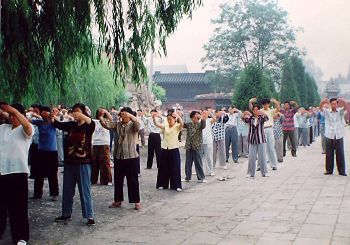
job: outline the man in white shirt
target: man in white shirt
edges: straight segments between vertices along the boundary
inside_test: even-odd
[[[232,157],[234,162],[238,164],[238,136],[237,127],[238,119],[241,115],[242,113],[234,106],[233,106],[229,108],[228,118],[229,118],[225,126],[225,136],[226,156],[226,162],[228,162],[229,156],[229,152],[231,145],[232,147]]]
[[[28,182],[27,178],[29,172],[28,165],[28,153],[34,132],[34,129],[31,123],[27,120],[23,106],[19,104],[15,104],[11,106],[7,105],[1,106],[0,113],[8,115],[11,124],[6,124],[0,125],[0,198],[0,239],[5,230],[7,221],[7,215],[9,218],[13,242],[19,244],[25,244],[29,239],[28,206]]]
[[[203,149],[203,169],[207,175],[211,176],[215,175],[213,171],[213,144],[212,125],[213,125],[215,121],[215,117],[209,117],[209,111],[207,110],[203,110],[202,113],[202,120],[206,120],[206,127],[202,130],[203,138],[203,145],[202,143]]]
[[[346,103],[343,99],[331,98],[328,103],[328,99],[322,100],[320,104],[320,108],[324,108],[324,104],[330,103],[330,109],[325,108],[323,111],[325,118],[325,129],[326,151],[326,170],[325,175],[332,175],[334,166],[334,155],[336,155],[336,161],[339,175],[347,176],[345,167],[344,144],[343,140],[344,134],[344,118]]]
[[[152,116],[155,114],[159,115],[156,109],[152,109],[150,113],[151,113],[151,117],[147,119],[147,125],[149,133],[148,144],[148,150],[147,165],[146,169],[151,169],[153,164],[153,161],[154,153],[156,157],[157,167],[158,169],[159,165],[161,150],[161,142],[160,129],[154,124]],[[157,122],[161,122],[162,121],[160,117],[159,116],[156,118]]]

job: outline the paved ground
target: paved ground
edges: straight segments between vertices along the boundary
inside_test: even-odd
[[[284,163],[280,165],[278,171],[270,172],[270,178],[262,178],[258,172],[255,179],[245,178],[247,166],[246,159],[242,159],[239,164],[229,163],[229,170],[216,169],[217,177],[208,177],[209,183],[201,184],[194,182],[184,184],[184,191],[180,193],[166,190],[155,190],[154,185],[157,170],[143,171],[140,181],[143,205],[142,211],[136,211],[127,203],[120,209],[108,209],[107,206],[112,198],[113,187],[93,186],[97,226],[92,228],[84,225],[80,215],[79,201],[75,200],[74,220],[67,225],[55,224],[51,220],[59,213],[60,203],[51,203],[46,200],[30,203],[31,225],[31,244],[221,244],[305,244],[309,245],[338,244],[350,244],[350,188],[349,177],[343,177],[336,174],[332,176],[324,176],[324,155],[320,154],[320,144],[319,139],[311,147],[299,149],[297,158],[286,157]],[[217,181],[218,176],[231,176],[227,181]],[[349,144],[345,141],[346,157],[350,155]],[[349,127],[346,136],[350,136]]]

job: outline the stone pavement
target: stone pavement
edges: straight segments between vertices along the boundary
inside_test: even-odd
[[[246,178],[247,163],[246,159],[239,164],[230,163],[229,170],[215,169],[218,175],[208,179],[209,183],[204,184],[190,183],[184,183],[184,191],[180,193],[173,192],[170,198],[145,205],[141,211],[130,211],[130,214],[110,224],[97,223],[96,230],[92,233],[68,242],[67,244],[221,244],[304,244],[308,245],[339,244],[350,244],[350,188],[349,177],[338,176],[336,168],[333,176],[324,176],[324,159],[325,155],[321,155],[319,138],[311,147],[298,149],[298,158],[293,158],[288,155],[283,163],[279,165],[278,171],[270,171],[270,178],[262,178],[259,171],[254,179]],[[225,181],[218,181],[216,177],[224,174],[233,177]],[[345,140],[346,156],[349,160],[349,144]],[[350,135],[349,128],[346,128],[348,139]],[[170,190],[158,190],[169,194]],[[196,187],[186,188],[187,184]]]

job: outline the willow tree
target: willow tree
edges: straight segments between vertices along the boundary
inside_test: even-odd
[[[165,42],[167,38],[175,29],[183,16],[191,16],[192,11],[201,4],[202,0],[3,0],[1,12],[0,65],[0,90],[9,92],[17,99],[21,99],[28,89],[32,81],[41,79],[43,73],[50,73],[59,89],[62,83],[66,82],[67,72],[74,63],[81,62],[83,66],[94,62],[103,55],[109,57],[114,70],[115,81],[125,81],[126,77],[130,77],[133,82],[138,83],[147,75],[144,61],[148,51],[157,52],[161,54],[166,54],[166,47]]]

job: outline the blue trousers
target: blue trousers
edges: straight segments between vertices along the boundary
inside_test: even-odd
[[[238,135],[237,128],[235,127],[227,127],[225,130],[225,136],[226,154],[226,160],[230,159],[229,158],[229,153],[230,147],[232,144],[232,156],[233,160],[238,160]]]
[[[63,185],[62,216],[71,216],[73,203],[73,198],[75,194],[75,188],[77,183],[78,186],[80,197],[82,212],[82,217],[88,219],[93,218],[93,205],[91,191],[91,168],[90,164],[75,164],[77,165],[69,164],[65,164],[64,168]]]

